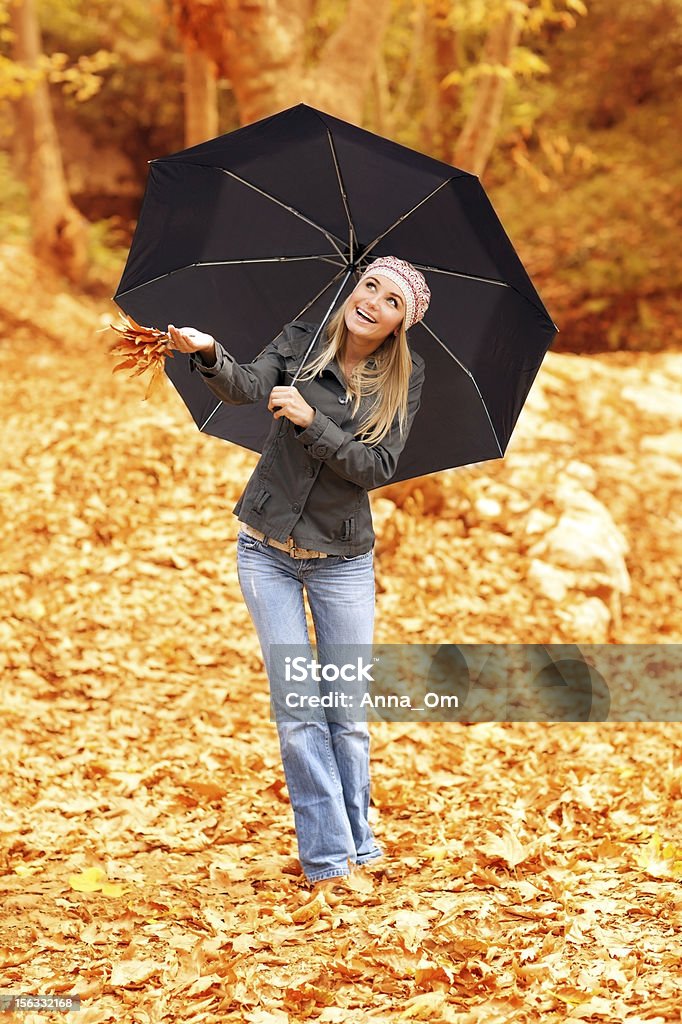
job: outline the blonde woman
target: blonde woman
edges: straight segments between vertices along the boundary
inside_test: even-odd
[[[295,386],[290,384],[320,324],[294,321],[249,364],[238,364],[215,338],[191,328],[168,327],[172,347],[187,353],[213,393],[224,402],[239,405],[266,399],[274,420],[260,460],[233,511],[240,520],[236,559],[240,586],[259,639],[272,693],[282,691],[282,649],[307,652],[312,660],[304,603],[305,589],[313,619],[319,662],[336,646],[372,644],[375,600],[373,550],[375,541],[368,492],[392,479],[419,405],[425,375],[423,358],[409,348],[406,331],[425,315],[431,296],[423,275],[408,262],[389,256],[377,259],[364,271],[354,290],[320,335]],[[332,894],[354,867],[369,864],[383,855],[368,821],[370,791],[368,722],[318,712],[313,715],[277,714],[277,727],[286,782],[293,811],[300,865],[307,880]],[[316,685],[322,697],[332,685],[321,679]]]

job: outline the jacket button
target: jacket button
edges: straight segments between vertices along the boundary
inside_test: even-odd
[[[346,396],[339,396],[338,399],[339,404],[346,405],[348,400]]]
[[[318,457],[323,458],[326,456],[328,450],[326,445],[322,445],[317,447],[315,453]]]
[[[291,506],[291,510],[295,513],[299,513],[301,509],[301,507],[299,503],[293,503]]]

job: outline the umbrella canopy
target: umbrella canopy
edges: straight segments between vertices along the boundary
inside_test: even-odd
[[[323,321],[345,299],[368,264],[382,254],[410,261],[425,274],[432,296],[427,316],[409,331],[410,345],[427,361],[422,403],[392,482],[502,456],[534,378],[557,330],[515,251],[477,177],[302,104],[199,145],[152,161],[137,229],[114,301],[137,321],[165,329],[167,324],[191,325],[216,337],[239,363],[251,362],[290,320]],[[265,403],[235,407],[219,402],[197,373],[190,373],[188,356],[176,352],[165,368],[201,430],[260,452],[272,420]]]

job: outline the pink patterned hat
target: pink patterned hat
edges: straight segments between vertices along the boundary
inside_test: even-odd
[[[368,266],[360,277],[361,281],[368,276],[381,275],[388,278],[397,285],[404,298],[406,310],[405,317],[405,329],[407,330],[422,319],[428,308],[431,297],[431,293],[423,274],[409,263],[393,256],[385,256],[377,259]]]

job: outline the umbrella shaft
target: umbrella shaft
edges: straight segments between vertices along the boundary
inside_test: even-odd
[[[352,267],[346,273],[322,321],[313,336],[312,340],[292,381],[290,386],[294,386],[300,374],[304,367],[308,357],[330,316],[335,306],[353,271]]]

